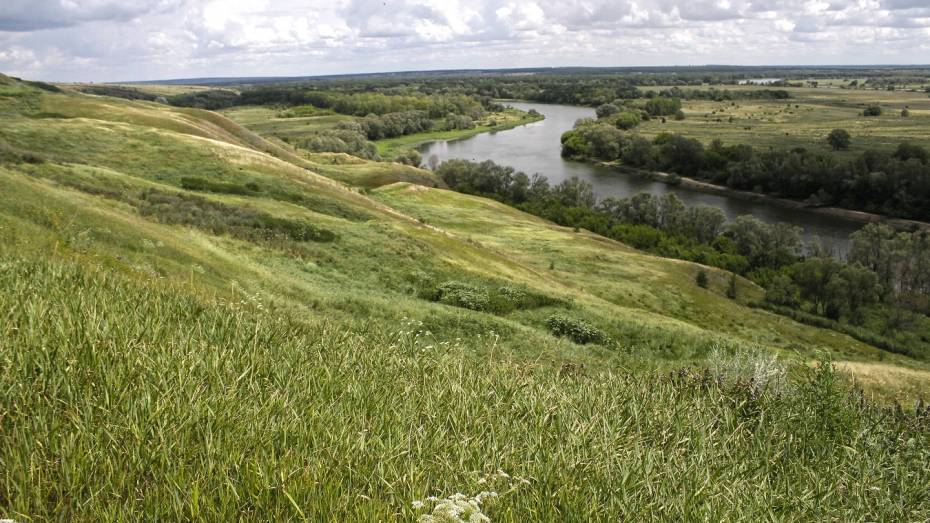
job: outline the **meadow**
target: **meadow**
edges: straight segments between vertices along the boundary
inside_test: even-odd
[[[726,297],[728,273],[696,264],[653,256],[585,231],[558,226],[491,200],[450,192],[428,170],[336,154],[305,154],[212,112],[72,92],[52,93],[0,75],[0,360],[0,516],[25,521],[229,520],[412,521],[439,508],[469,503],[495,521],[688,520],[921,520],[930,518],[928,410],[918,399],[930,381],[927,363],[882,351],[836,332],[810,327],[748,305],[764,291],[741,278],[737,300]],[[583,322],[605,335],[584,345],[552,332],[553,316]],[[700,270],[708,272],[708,288],[694,284]]]
[[[671,117],[643,122],[637,129],[638,133],[652,137],[664,132],[677,133],[708,143],[718,138],[728,145],[744,143],[759,148],[789,149],[796,147],[825,151],[831,150],[825,138],[835,128],[847,129],[853,137],[850,147],[844,154],[854,155],[870,148],[874,149],[893,150],[903,141],[930,148],[930,97],[924,92],[893,91],[869,89],[840,89],[828,87],[780,88],[791,94],[788,100],[734,100],[730,101],[682,100],[682,106],[686,119],[678,120]],[[879,105],[883,110],[882,116],[864,117],[861,112],[870,105]],[[769,89],[764,86],[727,86],[726,89],[735,92]],[[652,87],[643,91],[661,91],[667,87]],[[900,116],[903,109],[908,109],[910,116]]]

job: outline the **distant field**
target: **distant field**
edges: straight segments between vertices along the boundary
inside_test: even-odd
[[[263,106],[247,106],[243,107],[234,107],[220,112],[241,125],[263,136],[272,136],[280,138],[297,139],[304,138],[315,132],[335,127],[340,122],[353,120],[351,116],[336,114],[306,117],[279,117],[283,110],[278,108]]]
[[[687,118],[681,122],[668,117],[664,123],[659,119],[643,123],[638,129],[644,135],[653,136],[662,132],[675,132],[707,142],[720,138],[726,143],[747,143],[757,147],[791,148],[798,147],[829,149],[824,137],[833,129],[844,128],[852,134],[853,140],[850,151],[854,153],[868,148],[891,149],[906,141],[930,147],[930,98],[926,93],[914,92],[871,90],[847,90],[822,88],[786,88],[792,95],[791,99],[783,101],[742,100],[719,102],[695,100],[685,100],[682,105]],[[865,117],[861,115],[863,108],[875,104],[880,105],[884,112],[879,117]],[[727,88],[733,90],[759,90],[767,87],[738,86]],[[906,108],[911,112],[909,117],[901,117],[901,111]]]

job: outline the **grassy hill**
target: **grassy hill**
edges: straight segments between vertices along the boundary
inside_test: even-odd
[[[430,173],[398,164],[369,162],[338,155],[305,155],[260,137],[217,113],[48,89],[0,76],[0,383],[0,516],[24,520],[276,519],[326,521],[413,520],[437,504],[475,502],[496,521],[585,521],[601,519],[925,519],[930,513],[925,486],[930,439],[924,410],[896,411],[870,399],[912,398],[930,379],[924,364],[880,351],[832,331],[818,330],[745,305],[762,291],[741,279],[737,301],[725,298],[726,275],[711,270],[708,290],[694,284],[698,265],[654,257],[586,232],[562,228],[497,203],[444,190]],[[580,345],[549,332],[553,315],[582,322],[602,333],[599,343]],[[870,386],[861,402],[831,365],[809,365],[832,357]]]

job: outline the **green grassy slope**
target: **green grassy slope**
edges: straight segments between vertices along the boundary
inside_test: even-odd
[[[566,230],[496,203],[425,186],[397,182],[372,192],[352,184],[351,165],[301,157],[213,113],[70,93],[49,93],[0,76],[0,325],[0,515],[21,520],[287,519],[324,521],[415,519],[411,500],[483,490],[477,479],[500,468],[529,480],[486,510],[497,520],[679,519],[818,518],[924,519],[930,512],[925,492],[928,439],[919,419],[848,400],[830,372],[812,372],[805,362],[830,354],[874,375],[885,365],[922,380],[920,364],[881,352],[841,335],[796,324],[723,297],[723,275],[714,273],[708,291],[693,284],[697,265],[653,257],[586,233]],[[505,286],[540,299],[481,312],[429,301],[428,295],[446,281],[461,281],[493,293]],[[587,320],[611,336],[613,344],[581,346],[549,334],[544,321],[553,313]],[[767,354],[790,362],[790,385]],[[665,374],[690,363],[712,370]],[[742,301],[760,292],[741,281]],[[872,390],[893,395],[894,388],[879,382]]]

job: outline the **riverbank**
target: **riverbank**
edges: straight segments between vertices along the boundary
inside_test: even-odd
[[[478,125],[471,129],[465,129],[442,131],[433,131],[413,134],[375,141],[379,154],[386,159],[392,159],[405,150],[414,148],[433,141],[449,141],[465,139],[484,133],[501,131],[543,120],[544,116],[538,113],[534,115],[518,109],[510,108],[503,111],[490,114],[482,121],[483,125]]]
[[[804,211],[860,223],[882,223],[899,230],[909,230],[915,228],[921,228],[930,230],[930,223],[900,218],[896,218],[885,215],[838,207],[810,205],[800,201],[777,197],[757,192],[739,190],[670,173],[642,170],[619,165],[613,162],[593,162],[620,172],[649,177],[653,180],[694,190],[736,197],[749,201],[769,203],[790,209],[803,209]]]

